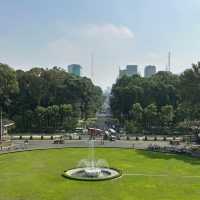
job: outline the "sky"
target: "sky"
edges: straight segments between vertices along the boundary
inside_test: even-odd
[[[158,70],[165,70],[167,62],[167,56],[169,49],[172,55],[171,60],[171,71],[178,74],[191,67],[191,63],[197,63],[200,59],[200,0],[109,0],[19,0],[0,0],[0,62],[5,63],[16,69],[20,69],[27,70],[33,67],[40,67],[49,68],[56,66],[67,69],[68,64],[77,63],[83,67],[82,74],[91,78],[91,54],[93,54],[93,61],[94,71],[92,79],[95,83],[104,89],[115,82],[119,72],[119,68],[123,69],[128,64],[135,64],[139,65],[139,72],[143,75],[144,66],[149,64],[156,65]]]

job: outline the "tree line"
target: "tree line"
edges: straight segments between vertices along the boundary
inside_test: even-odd
[[[185,122],[197,121],[200,120],[200,61],[196,64],[193,64],[191,69],[185,70],[181,75],[176,75],[169,72],[160,71],[151,77],[146,78],[136,75],[130,77],[124,76],[115,83],[112,88],[110,100],[111,110],[113,115],[126,130],[130,133],[157,133],[172,133],[172,130],[178,131],[181,126]]]
[[[27,71],[17,70],[16,71],[6,64],[0,64],[0,106],[5,116],[15,121],[16,123],[16,131],[27,132],[27,131],[48,132],[52,132],[59,129],[72,130],[76,125],[79,119],[85,120],[91,117],[94,117],[96,113],[101,107],[103,99],[102,95],[102,91],[100,87],[94,85],[90,79],[85,77],[78,77],[68,73],[63,69],[54,66],[52,69],[37,68],[33,68]]]

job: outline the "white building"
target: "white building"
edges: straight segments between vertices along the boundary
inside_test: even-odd
[[[152,65],[147,65],[144,70],[144,77],[150,77],[156,73],[156,66]]]

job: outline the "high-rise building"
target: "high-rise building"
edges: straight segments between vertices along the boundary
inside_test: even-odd
[[[125,75],[127,74],[126,71],[126,69],[122,70],[120,68],[119,73],[119,78],[120,78]]]
[[[68,71],[69,73],[77,76],[81,76],[81,71],[82,67],[78,64],[70,64],[72,65],[68,65]]]
[[[127,68],[119,71],[119,76],[120,78],[125,75],[128,76],[137,75],[138,73],[138,66],[136,65],[128,65],[125,67]]]
[[[144,75],[145,77],[149,77],[155,74],[156,72],[156,66],[152,65],[147,65],[144,70]]]
[[[126,68],[127,74],[128,76],[137,75],[138,73],[138,66],[136,65],[127,65]]]

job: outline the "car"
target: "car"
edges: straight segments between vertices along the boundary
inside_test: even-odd
[[[69,139],[72,140],[80,140],[81,138],[80,134],[76,133],[73,133],[69,135]]]
[[[110,135],[109,139],[111,140],[109,141],[114,141],[118,138],[114,135]]]

